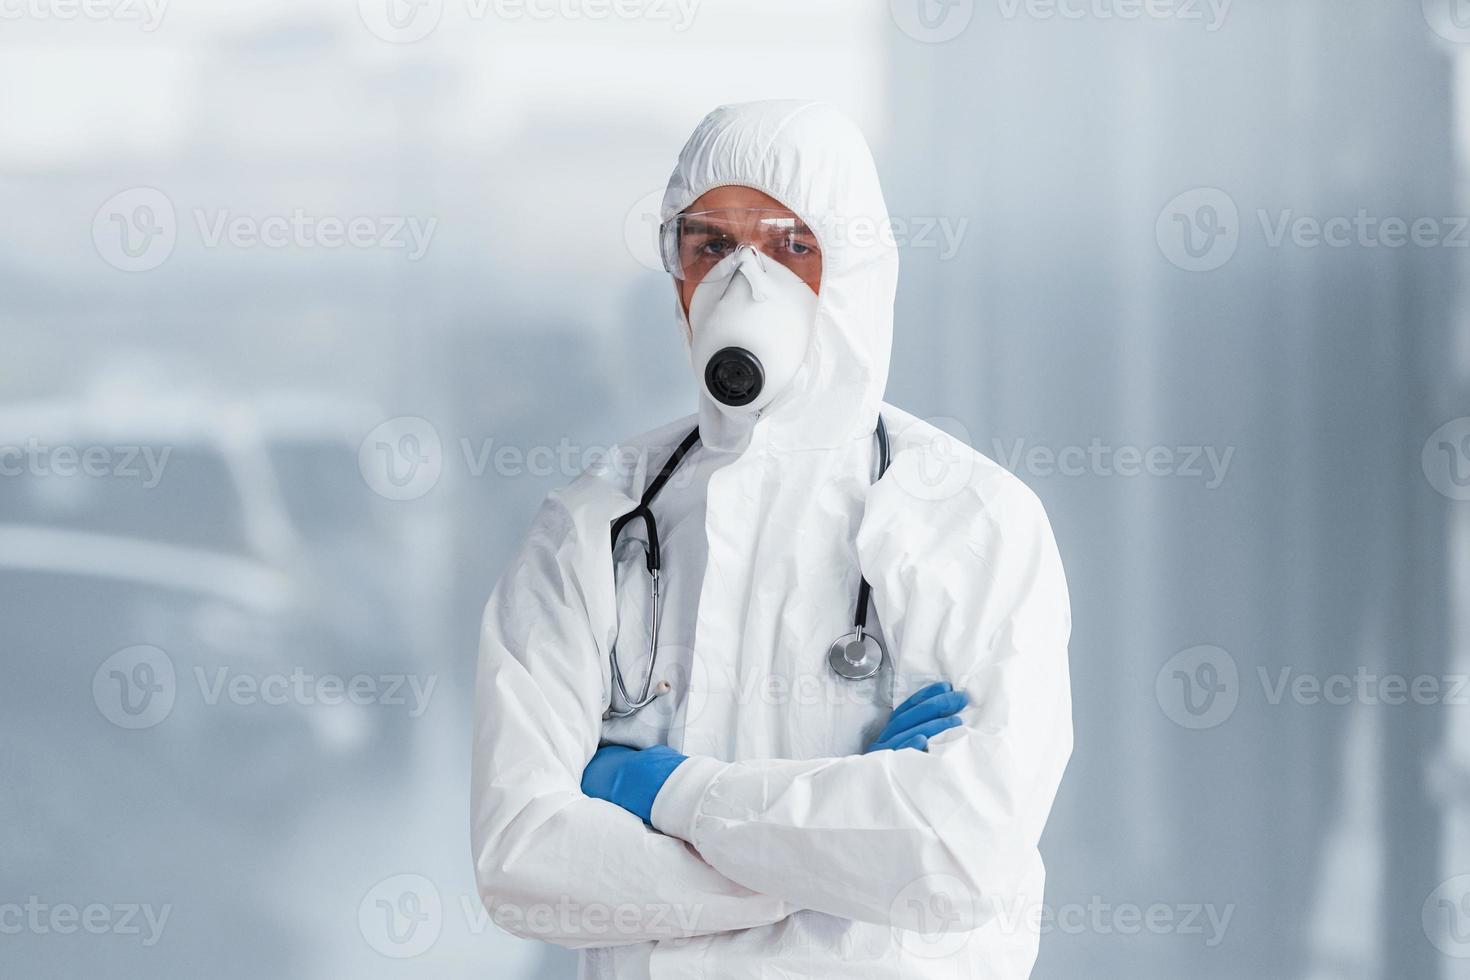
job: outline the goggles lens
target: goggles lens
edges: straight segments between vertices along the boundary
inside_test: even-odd
[[[762,209],[724,209],[680,214],[660,227],[660,245],[664,266],[675,278],[699,283],[712,268],[743,245],[750,245],[789,269],[815,290],[820,284],[822,265],[821,251],[815,236],[805,222],[786,211]]]

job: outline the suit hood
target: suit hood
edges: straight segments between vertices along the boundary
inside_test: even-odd
[[[765,101],[722,106],[703,118],[682,151],[663,198],[661,221],[668,221],[712,188],[735,185],[748,186],[770,195],[805,221],[816,236],[823,253],[823,274],[811,344],[787,393],[757,416],[730,417],[701,390],[698,415],[702,442],[713,450],[742,451],[754,442],[773,450],[832,448],[873,434],[886,384],[890,358],[898,260],[875,164],[864,136],[850,119],[829,105],[809,101]]]

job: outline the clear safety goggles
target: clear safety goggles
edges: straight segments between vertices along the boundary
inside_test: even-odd
[[[816,237],[804,222],[787,211],[767,209],[721,209],[676,215],[660,227],[660,250],[665,269],[677,279],[700,283],[713,267],[744,245],[749,245],[786,267],[814,289],[819,288],[822,271],[822,255]]]

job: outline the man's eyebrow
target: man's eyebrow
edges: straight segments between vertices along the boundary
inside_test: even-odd
[[[700,219],[693,219],[685,218],[680,225],[681,234],[729,234],[731,230],[728,226],[719,225]]]

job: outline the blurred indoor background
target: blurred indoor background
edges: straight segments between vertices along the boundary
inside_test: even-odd
[[[1076,750],[1042,846],[1050,871],[1038,978],[1470,978],[1470,331],[1467,314],[1470,4],[1458,0],[41,0],[0,0],[0,634],[0,975],[7,977],[573,977],[573,955],[498,933],[476,899],[468,846],[468,732],[479,611],[544,492],[572,478],[585,453],[693,410],[694,390],[651,237],[656,200],[685,135],[720,102],[799,95],[836,102],[867,130],[884,179],[903,262],[889,400],[958,434],[1017,472],[1047,504],[1073,589]]]

